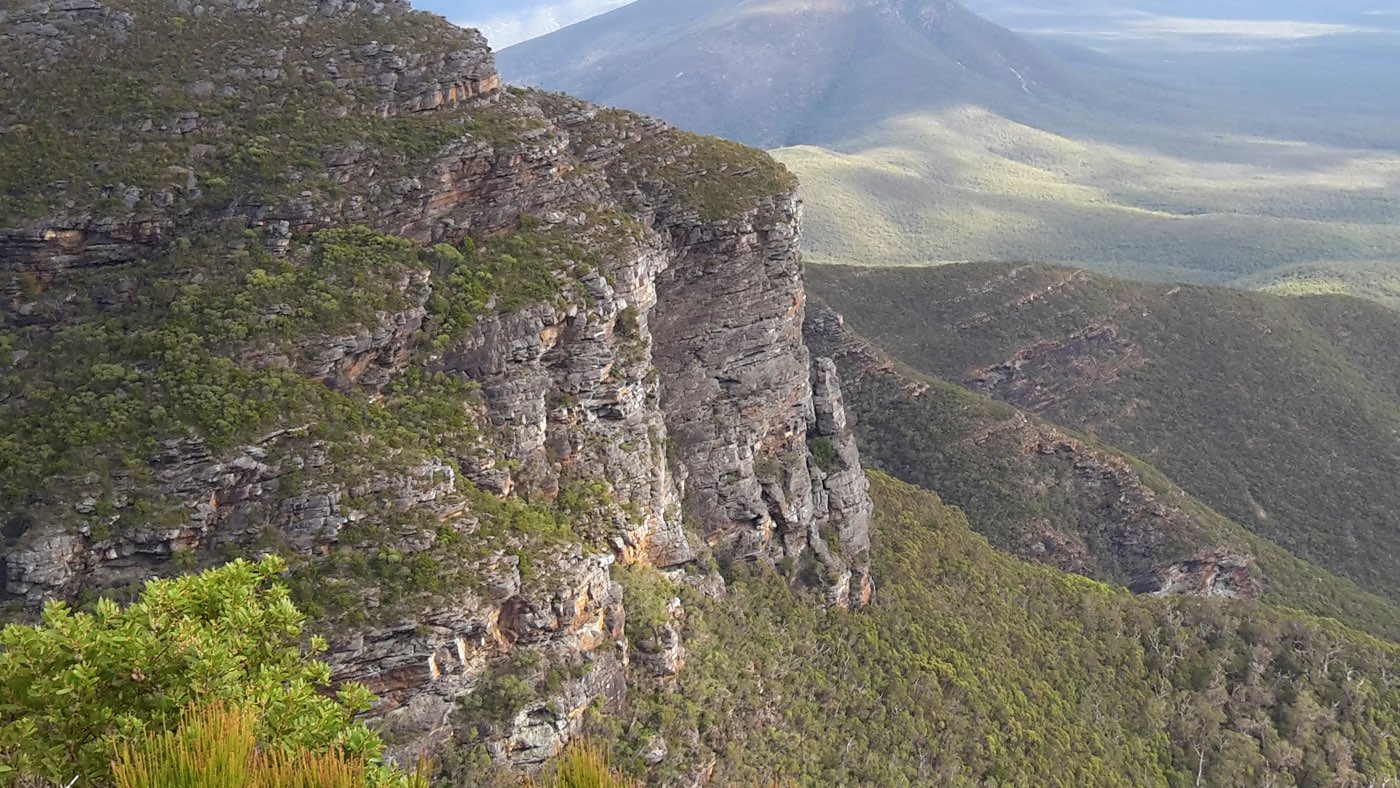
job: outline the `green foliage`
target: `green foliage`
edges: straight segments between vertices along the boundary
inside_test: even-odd
[[[481,733],[498,730],[513,719],[526,705],[537,698],[537,686],[523,673],[529,669],[518,666],[510,666],[494,670],[481,678],[471,692],[463,696],[459,704],[458,713]]]
[[[608,173],[615,184],[634,188],[646,183],[662,187],[706,221],[722,220],[737,216],[796,188],[797,180],[788,169],[763,151],[725,139],[675,130],[660,135],[646,129],[642,117],[627,110],[587,108],[593,122],[574,130],[581,151],[628,138],[621,165]],[[539,94],[535,99],[560,116],[587,106],[577,99],[557,94]]]
[[[405,294],[397,283],[422,269],[418,250],[408,242],[359,228],[324,231],[296,247],[288,260],[275,260],[253,244],[230,254],[218,250],[218,237],[170,253],[166,259],[153,262],[135,298],[137,307],[118,315],[82,315],[53,333],[27,331],[15,344],[30,356],[21,373],[0,382],[0,502],[27,501],[68,474],[100,470],[105,461],[125,469],[142,464],[160,441],[187,437],[191,430],[216,451],[255,437],[278,421],[336,431],[374,424],[392,432],[391,445],[422,444],[423,436],[461,435],[471,429],[460,405],[453,414],[442,399],[462,395],[464,384],[419,375],[397,386],[393,402],[368,405],[327,389],[290,369],[246,363],[241,354],[277,350],[298,358],[307,342],[357,326],[377,325],[376,312],[404,307]],[[425,434],[393,424],[393,405],[404,406],[406,419],[421,427],[426,414],[440,420]],[[99,272],[91,283],[96,290],[110,285]],[[206,271],[196,282],[187,277],[190,268]]]
[[[271,557],[256,565],[241,560],[199,575],[148,582],[138,602],[124,609],[108,599],[99,601],[93,613],[76,613],[60,602],[49,603],[38,626],[9,625],[0,636],[0,682],[4,699],[0,708],[0,777],[8,781],[29,777],[65,784],[76,775],[93,782],[104,782],[116,747],[177,727],[182,709],[192,704],[224,701],[257,710],[257,740],[291,752],[336,750],[373,762],[382,748],[378,735],[353,720],[373,700],[363,685],[343,684],[332,697],[321,692],[331,684],[330,667],[311,656],[327,647],[321,638],[311,637],[309,650],[301,645],[305,619],[291,601],[287,588],[272,581],[286,568],[282,561]]]
[[[1000,548],[1032,559],[1039,555],[1034,546],[1046,539],[1037,522],[1082,540],[1087,552],[1076,571],[1118,585],[1130,585],[1138,572],[1170,562],[1189,560],[1205,547],[1233,545],[1256,556],[1264,581],[1265,599],[1271,603],[1337,618],[1358,629],[1400,641],[1400,606],[1299,559],[1274,544],[1252,534],[1188,495],[1155,469],[1082,436],[1060,433],[1063,439],[1075,440],[1105,463],[1120,463],[1163,503],[1181,510],[1182,515],[1152,527],[1152,548],[1146,551],[1113,547],[1104,526],[1117,517],[1118,492],[1108,495],[1095,476],[1085,483],[1082,456],[1027,448],[1028,437],[1045,428],[1032,418],[1023,429],[1017,429],[1024,417],[1010,406],[974,395],[961,387],[905,370],[899,378],[843,372],[843,389],[866,467],[881,469],[911,483],[937,489],[943,498],[965,510],[975,529]],[[909,385],[927,386],[912,397]]]
[[[1232,285],[1288,296],[1349,295],[1377,302],[1392,308],[1400,307],[1400,274],[1393,263],[1388,262],[1328,263],[1292,266],[1237,280]]]
[[[641,783],[621,775],[611,767],[606,750],[596,743],[588,741],[574,741],[563,751],[538,779],[527,780],[526,788],[640,788]]]
[[[661,174],[677,188],[679,197],[696,208],[703,219],[714,220],[732,217],[756,207],[759,202],[794,189],[797,181],[785,167],[761,151],[724,139],[681,132],[674,132],[664,139],[664,144],[678,149],[686,155]]]
[[[342,185],[327,174],[322,156],[328,148],[354,143],[367,170],[388,181],[401,177],[447,142],[468,135],[495,141],[517,135],[528,122],[502,107],[447,107],[426,117],[387,116],[378,107],[388,96],[374,88],[341,87],[325,79],[326,70],[359,41],[433,42],[438,53],[476,45],[467,33],[431,16],[397,13],[312,16],[294,30],[276,31],[297,9],[282,2],[263,6],[268,20],[214,5],[199,14],[180,13],[161,0],[118,0],[107,7],[132,19],[121,46],[114,46],[110,35],[63,36],[64,55],[42,70],[22,69],[40,55],[33,47],[15,46],[0,55],[0,71],[25,76],[7,84],[7,100],[24,123],[10,125],[0,137],[0,224],[37,216],[68,199],[77,213],[148,216],[163,210],[154,195],[165,193],[215,211],[248,199],[273,204],[290,197],[324,203],[342,196]],[[206,96],[189,89],[214,74],[219,89]],[[226,64],[237,61],[248,74],[231,73]],[[194,123],[179,126],[181,116]]]
[[[829,473],[839,468],[840,458],[832,441],[826,437],[816,437],[808,440],[808,448],[814,460],[822,470]]]
[[[1037,128],[977,107],[932,110],[927,106],[894,120],[876,122],[860,117],[852,134],[833,146],[799,145],[772,152],[801,179],[806,206],[805,245],[810,261],[858,265],[919,266],[968,261],[1015,262],[1025,260],[1081,265],[1109,274],[1162,281],[1258,283],[1316,268],[1325,283],[1333,271],[1385,268],[1400,235],[1400,202],[1386,189],[1336,188],[1337,183],[1363,183],[1371,172],[1400,172],[1400,155],[1369,150],[1335,158],[1324,145],[1302,142],[1286,146],[1247,144],[1241,138],[1172,127],[1170,141],[1137,124],[1127,145],[1121,129],[1066,132],[1055,123]],[[1192,154],[1182,155],[1184,138]]]
[[[625,338],[635,338],[639,336],[641,331],[640,322],[640,313],[636,305],[630,304],[620,311],[616,319],[616,331],[619,336]]]
[[[1400,532],[1393,526],[1400,494],[1391,477],[1395,466],[1394,436],[1400,427],[1400,373],[1393,350],[1400,342],[1400,314],[1375,304],[1339,296],[1284,298],[1220,288],[1136,284],[1048,266],[965,265],[930,269],[880,270],[815,266],[808,274],[814,290],[847,318],[852,327],[916,371],[958,382],[996,379],[981,372],[1019,358],[1009,378],[986,385],[986,392],[1149,461],[1194,497],[1252,532],[1381,596],[1400,603]],[[1297,575],[1286,580],[1303,589],[1313,581]],[[897,426],[886,419],[885,438]],[[866,442],[882,451],[872,433]]]
[[[518,232],[480,244],[468,238],[459,249],[449,247],[436,249],[435,269],[440,273],[439,286],[435,287],[429,306],[432,317],[431,333],[435,350],[443,350],[484,315],[510,312],[531,304],[552,301],[561,293],[568,271],[590,257],[568,232],[543,230],[533,225],[524,225]]]
[[[653,636],[665,624],[671,620],[670,604],[678,595],[678,588],[652,567],[640,564],[624,565],[613,566],[611,577],[624,588],[623,600],[626,611],[625,631],[629,640],[636,643]]]
[[[958,512],[928,493],[872,473],[876,513],[873,568],[880,585],[874,607],[859,613],[823,610],[762,566],[735,565],[723,602],[685,588],[687,663],[677,692],[634,691],[618,724],[597,723],[596,731],[612,740],[619,764],[658,783],[677,777],[680,766],[716,758],[715,783],[750,784],[781,775],[811,785],[1195,785],[1198,767],[1207,786],[1342,784],[1393,779],[1400,773],[1400,749],[1393,734],[1400,722],[1400,682],[1395,681],[1398,649],[1342,627],[1264,606],[1220,600],[1140,598],[1086,579],[1019,562],[992,549]],[[651,772],[639,761],[653,736],[664,736],[672,757]]]
[[[244,788],[255,786],[279,788],[427,788],[426,772],[422,765],[416,775],[401,774],[382,766],[370,766],[362,759],[335,749],[319,752],[289,752],[283,748],[258,748],[256,714],[238,707],[230,708],[218,703],[187,708],[176,730],[146,735],[143,739],[121,745],[112,765],[115,788]]]

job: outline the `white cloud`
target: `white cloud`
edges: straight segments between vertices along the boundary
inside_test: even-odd
[[[487,37],[494,50],[499,50],[512,44],[542,35],[582,20],[627,4],[632,0],[563,0],[548,5],[504,14],[495,14],[481,19],[453,19],[457,24],[479,28]]]

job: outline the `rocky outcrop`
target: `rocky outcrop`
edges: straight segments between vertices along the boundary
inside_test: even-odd
[[[543,304],[479,322],[466,342],[449,350],[431,364],[435,369],[469,378],[481,385],[487,413],[498,438],[490,454],[475,465],[481,468],[517,467],[487,485],[553,499],[565,487],[593,481],[606,481],[614,507],[604,527],[612,547],[628,560],[643,560],[661,567],[687,563],[695,556],[682,531],[679,470],[668,465],[666,424],[659,405],[664,377],[656,375],[650,362],[652,341],[648,326],[656,304],[655,278],[670,260],[654,243],[639,243],[620,249],[604,273],[589,274],[578,285],[583,303]]]
[[[268,181],[216,199],[205,169],[167,170],[158,183],[56,186],[51,211],[0,214],[1,327],[22,327],[29,341],[100,316],[123,316],[143,300],[199,288],[227,255],[268,281],[270,270],[314,265],[302,242],[313,230],[354,223],[424,244],[458,245],[348,291],[321,293],[324,303],[379,296],[391,306],[330,327],[297,322],[317,309],[244,297],[182,319],[229,325],[216,351],[244,370],[278,370],[366,406],[352,425],[270,414],[277,428],[221,445],[186,426],[115,457],[95,456],[91,474],[44,481],[17,511],[4,513],[4,599],[32,612],[46,599],[128,588],[149,576],[194,568],[234,555],[285,552],[335,632],[330,656],[338,678],[369,683],[401,756],[455,740],[481,744],[501,763],[530,769],[553,755],[578,731],[589,705],[621,702],[632,679],[672,686],[685,666],[684,612],[673,604],[670,621],[634,644],[624,630],[628,600],[610,575],[616,562],[651,564],[719,598],[724,588],[708,557],[791,567],[790,579],[844,608],[870,603],[869,528],[872,508],[833,363],[811,359],[802,336],[805,301],[798,248],[801,209],[791,177],[761,154],[675,132],[661,123],[555,96],[501,90],[482,38],[396,4],[298,0],[215,0],[196,7],[173,4],[180,28],[220,31],[198,78],[157,86],[174,114],[101,127],[113,149],[188,161],[263,161]],[[549,285],[512,297],[511,282],[474,278],[484,293],[452,332],[443,328],[443,302],[454,296],[453,259],[512,235],[540,245],[516,253],[547,255]],[[426,452],[398,433],[375,434],[376,411],[408,377],[458,383],[452,417],[467,424]],[[236,119],[207,112],[205,103],[279,94],[325,136],[346,116],[379,134],[344,134],[309,150],[296,138],[241,137]],[[80,0],[26,8],[24,19],[61,13],[70,27],[130,16],[130,41],[169,21],[148,0],[111,0],[112,10]],[[74,38],[60,28],[49,69],[128,45],[121,37]],[[502,708],[478,708],[505,674],[532,691]],[[5,412],[24,413],[30,391],[0,386]],[[0,15],[4,42],[34,32]],[[261,23],[259,46],[239,46],[239,32]],[[299,155],[261,159],[283,142]],[[266,47],[268,31],[286,36],[286,47]],[[251,274],[218,285],[251,288]],[[259,334],[264,321],[292,327]]]
[[[132,474],[117,472],[106,478],[90,473],[76,484],[67,511],[39,511],[40,520],[9,530],[4,565],[4,594],[33,610],[49,599],[71,597],[81,590],[117,590],[169,570],[171,561],[182,554],[194,561],[198,551],[215,551],[223,545],[255,544],[269,528],[299,554],[313,554],[336,542],[341,527],[366,515],[349,503],[356,499],[373,499],[392,511],[434,506],[448,512],[457,507],[454,468],[439,461],[395,469],[397,473],[370,476],[356,482],[342,476],[340,482],[283,490],[281,480],[290,470],[334,473],[324,443],[298,444],[293,454],[281,449],[280,443],[296,443],[298,430],[284,430],[216,458],[199,439],[167,441],[150,461],[154,487],[142,488]],[[170,508],[143,518],[137,512],[150,500],[166,500]],[[166,520],[163,524],[118,529],[122,519]]]
[[[1148,593],[1157,595],[1186,594],[1233,599],[1260,599],[1263,590],[1255,568],[1254,557],[1223,549],[1212,549],[1203,551],[1191,560],[1160,567],[1154,576],[1140,578],[1131,588],[1135,593]]]
[[[501,83],[490,48],[478,32],[447,26],[429,15],[410,12],[407,2],[340,0],[177,0],[114,0],[105,5],[94,0],[27,1],[0,13],[0,50],[14,60],[0,60],[0,79],[11,80],[21,65],[31,73],[15,90],[18,107],[30,98],[18,88],[33,88],[35,100],[78,77],[85,63],[124,59],[127,70],[119,76],[162,98],[163,113],[145,109],[143,104],[110,107],[111,116],[87,131],[115,135],[93,145],[128,145],[151,151],[152,160],[141,178],[89,184],[78,194],[66,172],[43,173],[57,180],[47,186],[53,210],[8,218],[0,205],[0,272],[51,274],[55,271],[137,262],[209,210],[206,189],[194,172],[208,173],[212,161],[247,155],[248,145],[220,115],[220,103],[282,93],[301,109],[301,124],[333,123],[353,111],[385,117],[450,109],[500,93]],[[354,197],[343,204],[322,188],[250,192],[221,208],[251,225],[289,231],[353,222],[399,201],[412,176],[392,185],[379,200],[385,158],[369,157]],[[130,56],[130,48],[158,49],[175,36],[205,41],[209,51],[176,68],[167,61]],[[343,186],[345,169],[367,146],[328,145],[322,153]],[[0,109],[0,135],[33,134],[26,118]],[[182,70],[188,80],[164,84]],[[304,174],[287,170],[294,182],[304,182]],[[404,155],[390,146],[389,159]]]
[[[840,603],[868,601],[870,589],[867,569],[871,507],[852,439],[844,424],[844,409],[830,363],[817,366],[815,396],[809,357],[800,332],[805,300],[797,251],[798,204],[787,196],[761,209],[751,221],[721,227],[686,225],[671,232],[681,254],[658,284],[659,307],[653,329],[656,339],[656,365],[663,379],[662,406],[688,472],[687,506],[703,524],[706,541],[722,556],[781,560],[814,549],[833,573],[832,594]],[[809,438],[824,442],[829,459],[814,458]],[[822,531],[830,524],[840,533],[840,543],[828,545]]]
[[[462,726],[478,723],[457,713],[461,698],[481,689],[503,654],[531,649],[545,660],[540,671],[569,665],[572,676],[560,690],[517,709],[504,709],[502,722],[477,734],[498,758],[514,767],[530,767],[554,756],[580,729],[583,711],[598,698],[619,703],[626,694],[626,652],[615,647],[622,642],[622,589],[609,578],[610,556],[588,555],[576,546],[536,556],[550,570],[547,577],[529,584],[522,579],[518,558],[497,554],[483,560],[475,569],[484,580],[482,591],[461,597],[454,606],[338,641],[330,655],[339,680],[362,680],[379,698],[375,711],[404,741],[399,753],[408,756],[453,738]]]
[[[1063,338],[1042,340],[1020,349],[1007,361],[972,373],[965,382],[970,388],[1035,413],[1045,412],[1088,391],[1110,387],[1120,376],[1142,368],[1145,362],[1141,349],[1122,337],[1117,326],[1110,322],[1090,325]]]

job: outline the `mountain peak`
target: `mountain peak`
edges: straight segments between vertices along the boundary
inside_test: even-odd
[[[727,0],[679,6],[659,0],[641,0],[615,11],[504,50],[498,57],[507,80],[579,94],[592,100],[658,115],[676,124],[762,146],[838,141],[850,132],[850,118],[890,117],[931,106],[953,106],[973,101],[1013,117],[1049,111],[1047,107],[1086,91],[1053,56],[1006,30],[977,17],[955,0]]]

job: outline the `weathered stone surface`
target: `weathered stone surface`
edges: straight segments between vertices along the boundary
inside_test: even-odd
[[[52,72],[59,58],[100,60],[118,59],[131,44],[128,34],[144,15],[159,14],[164,18],[216,20],[227,26],[268,31],[270,41],[285,33],[281,46],[239,49],[181,88],[186,107],[169,115],[136,120],[118,118],[104,145],[165,143],[170,140],[202,139],[198,144],[179,143],[171,152],[187,151],[192,166],[216,153],[228,155],[225,124],[211,116],[211,100],[247,95],[306,81],[344,91],[346,102],[367,102],[355,110],[388,116],[444,109],[496,96],[502,87],[489,46],[478,31],[450,28],[452,35],[427,36],[423,15],[415,15],[415,26],[398,29],[405,41],[335,39],[378,28],[386,19],[405,20],[411,14],[407,3],[328,0],[207,0],[198,4],[183,0],[169,4],[124,0],[107,6],[92,0],[22,0],[0,15],[0,51],[25,54],[24,62],[38,73]],[[51,272],[133,263],[171,239],[204,192],[194,167],[170,167],[170,177],[145,188],[115,181],[103,186],[103,194],[121,206],[68,205],[16,227],[0,226],[0,272]],[[341,206],[310,190],[297,199],[243,198],[223,210],[259,227],[285,223],[297,231],[353,221],[391,226],[391,220],[370,221],[399,200],[392,187],[384,200],[378,183],[365,183]],[[338,184],[355,162],[353,146],[330,146],[324,154]],[[442,196],[441,172],[433,172],[420,200],[410,193],[401,196],[417,210]],[[314,28],[314,35],[335,45],[302,46],[297,28]],[[0,108],[0,135],[26,120]],[[417,238],[428,230],[405,227],[403,234]],[[367,167],[355,173],[367,181],[377,174]],[[0,88],[16,77],[0,69]],[[155,81],[155,75],[132,74],[137,82]],[[481,153],[483,146],[468,142],[461,148]],[[148,85],[155,93],[169,93],[162,85]],[[57,195],[65,184],[52,184]]]
[[[679,257],[658,282],[659,307],[653,324],[656,364],[662,376],[662,406],[688,472],[687,507],[703,525],[706,541],[725,558],[795,559],[811,548],[837,575],[835,597],[846,603],[853,571],[858,575],[854,597],[859,605],[870,598],[865,566],[851,567],[846,559],[868,550],[870,501],[850,434],[834,427],[845,420],[839,397],[824,389],[821,411],[814,405],[809,355],[800,332],[806,303],[797,248],[800,205],[792,195],[781,195],[751,215],[719,224],[700,223],[691,216],[676,216],[668,228]],[[810,459],[808,437],[836,438],[842,465],[828,486],[827,475]],[[845,528],[839,546],[826,544],[820,532],[830,522]]]
[[[165,190],[117,189],[120,216],[57,212],[0,233],[0,318],[36,329],[63,324],[74,290],[94,278],[87,302],[104,311],[131,307],[146,258],[179,235],[217,224],[284,256],[297,238],[324,227],[360,223],[426,244],[481,240],[518,229],[524,220],[575,233],[577,252],[559,265],[560,293],[544,302],[483,309],[465,336],[435,351],[424,331],[433,282],[423,270],[394,283],[405,306],[350,327],[239,351],[242,365],[283,367],[344,392],[378,398],[415,358],[433,372],[462,377],[480,388],[464,404],[482,434],[436,458],[388,450],[373,457],[321,440],[311,425],[294,425],[225,452],[194,437],[172,438],[155,448],[147,478],[111,468],[78,481],[5,532],[4,597],[32,610],[46,599],[125,586],[223,555],[279,550],[312,567],[345,551],[392,550],[406,559],[441,549],[440,532],[472,540],[483,526],[475,494],[547,504],[567,498],[588,510],[569,513],[582,544],[531,546],[529,576],[522,576],[519,535],[506,535],[452,569],[474,581],[428,596],[412,610],[393,607],[372,579],[354,590],[363,615],[335,632],[330,657],[338,679],[368,682],[404,758],[466,735],[474,727],[453,712],[498,666],[525,654],[570,676],[480,738],[495,757],[517,768],[535,767],[575,736],[590,703],[623,699],[629,679],[674,683],[685,665],[682,610],[643,643],[626,643],[624,592],[609,576],[615,560],[676,569],[694,561],[701,538],[724,560],[815,561],[828,604],[860,608],[874,593],[868,571],[870,502],[832,364],[812,364],[801,333],[805,303],[798,249],[800,205],[791,186],[754,195],[722,214],[699,210],[676,179],[706,176],[676,165],[695,152],[663,124],[551,96],[501,91],[484,41],[471,34],[443,53],[425,42],[346,41],[317,50],[303,66],[346,91],[370,87],[377,113],[413,123],[456,105],[484,115],[413,168],[386,176],[365,142],[346,140],[319,149],[320,172],[335,189],[265,200],[250,196],[203,213],[196,167],[173,167]],[[192,161],[219,155],[219,121],[196,104],[286,84],[292,63],[270,50],[180,83],[175,94],[192,108],[118,133],[202,140],[188,149]],[[402,2],[210,0],[176,5],[178,13],[227,15],[302,29],[345,15],[401,15]],[[107,533],[145,499],[165,502],[174,515],[162,524]],[[717,599],[725,594],[719,576],[691,573],[684,580]],[[73,14],[106,14],[92,0],[70,0]],[[751,173],[738,167],[723,176],[742,186]],[[13,17],[0,18],[0,34],[14,39]],[[41,279],[41,297],[19,284]],[[374,526],[371,545],[354,526]]]
[[[252,353],[244,361],[251,366],[273,365],[291,367],[306,376],[340,390],[358,387],[378,391],[407,367],[427,313],[426,304],[431,292],[428,270],[414,270],[394,285],[409,306],[400,311],[379,313],[373,324],[357,327],[354,333],[341,336],[318,336],[295,344],[288,353]]]
[[[1131,587],[1135,593],[1149,593],[1160,596],[1172,594],[1186,594],[1234,599],[1259,599],[1264,590],[1254,571],[1255,561],[1252,556],[1217,548],[1203,551],[1193,559],[1159,568],[1154,577],[1143,577]]]
[[[631,663],[639,668],[652,679],[660,681],[666,686],[673,687],[685,665],[686,652],[681,633],[684,616],[684,609],[679,599],[672,599],[668,606],[669,620],[662,624],[653,635],[633,644],[634,648],[630,655]]]
[[[213,549],[223,544],[250,544],[271,527],[296,551],[312,555],[335,543],[340,528],[358,515],[345,502],[366,497],[382,500],[391,509],[406,510],[421,506],[440,506],[445,513],[457,509],[453,468],[438,461],[398,469],[398,473],[364,479],[356,484],[347,480],[278,495],[280,478],[291,468],[319,468],[325,465],[324,446],[299,447],[306,453],[283,457],[273,466],[268,458],[279,442],[295,438],[294,431],[282,431],[239,449],[227,458],[214,458],[200,440],[168,441],[153,460],[155,490],[147,495],[176,502],[183,521],[160,527],[140,527],[111,535],[98,535],[89,524],[76,529],[61,525],[66,520],[56,515],[53,522],[35,525],[7,541],[3,593],[35,611],[48,599],[70,597],[81,588],[97,590],[123,587],[170,571],[169,561],[178,554]],[[107,500],[114,505],[104,524],[114,524],[137,503],[134,479],[119,473],[104,481],[91,475],[70,505],[75,514],[89,514],[103,484],[114,486],[119,495]]]
[[[487,579],[484,592],[461,596],[452,607],[425,613],[416,620],[337,641],[331,654],[338,680],[364,681],[380,698],[375,710],[396,731],[397,753],[406,758],[457,736],[455,711],[459,697],[469,694],[494,661],[515,649],[529,649],[549,660],[585,665],[582,677],[567,682],[561,692],[520,709],[503,731],[493,731],[488,740],[493,754],[515,767],[532,767],[553,756],[579,729],[583,709],[600,696],[620,701],[625,694],[625,665],[613,646],[622,636],[607,623],[620,618],[622,591],[609,577],[610,556],[587,555],[577,547],[535,557],[550,573],[539,582],[521,582],[518,558],[498,554],[483,561],[477,570]]]

